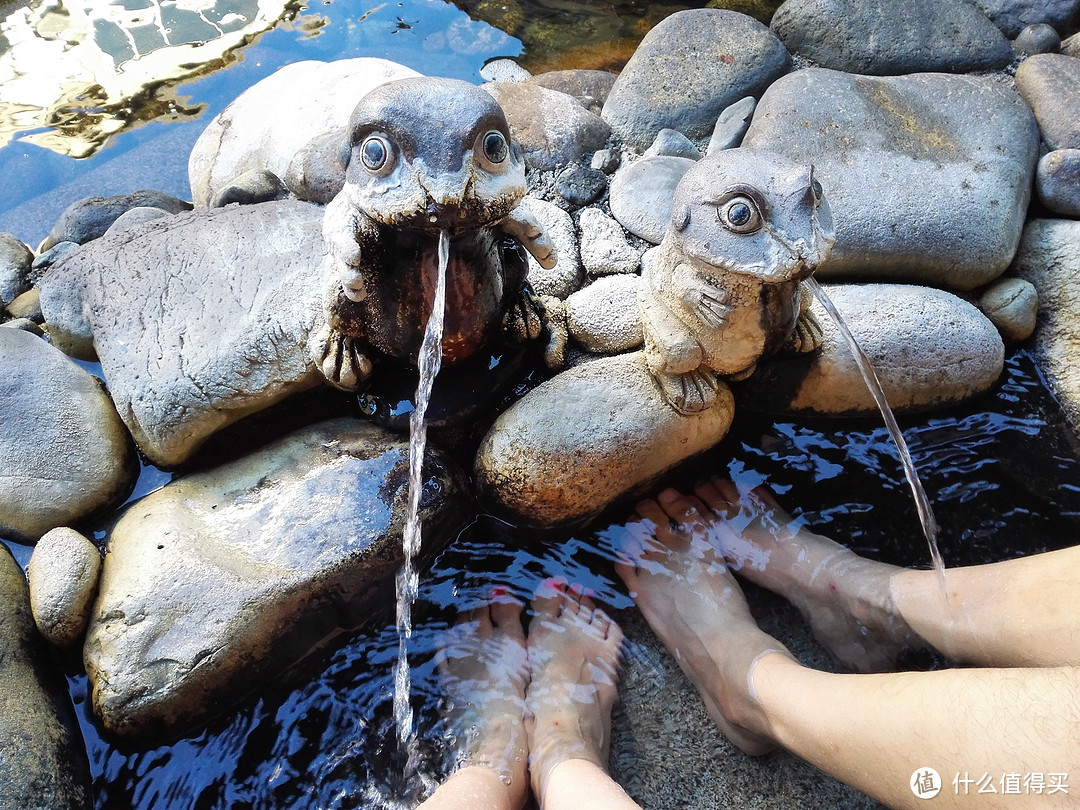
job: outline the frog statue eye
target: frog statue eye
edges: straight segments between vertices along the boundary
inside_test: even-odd
[[[490,130],[483,134],[477,141],[477,152],[483,166],[490,171],[502,167],[509,157],[510,147],[505,136],[497,130]]]
[[[762,227],[764,219],[762,203],[758,200],[756,195],[737,190],[723,198],[717,205],[717,215],[720,222],[723,227],[736,234],[747,234],[754,233]]]
[[[368,136],[361,144],[359,148],[359,157],[365,169],[374,174],[384,176],[392,170],[396,162],[396,153],[390,141],[384,136],[380,134],[374,134]]]

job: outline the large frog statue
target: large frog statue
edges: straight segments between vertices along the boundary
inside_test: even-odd
[[[421,77],[387,82],[366,95],[353,111],[341,161],[346,165],[344,185],[326,208],[322,231],[329,251],[324,264],[325,320],[310,342],[313,358],[329,382],[343,389],[353,389],[371,373],[374,359],[385,358],[415,364],[434,297],[441,231],[449,235],[445,317],[442,347],[443,361],[450,364],[471,354],[500,327],[530,338],[540,335],[542,310],[533,300],[526,283],[527,265],[520,246],[527,248],[544,267],[554,266],[555,256],[538,223],[520,203],[525,193],[524,164],[518,148],[511,140],[504,112],[491,96],[478,87],[459,80]]]
[[[643,282],[639,291],[647,363],[667,402],[683,414],[704,410],[715,400],[720,376],[738,380],[750,375],[760,360],[784,347],[801,352],[819,348],[822,331],[813,319],[800,282],[811,275],[826,256],[835,239],[830,212],[811,166],[799,165],[773,153],[745,148],[714,152],[694,165],[679,182],[673,201],[670,225],[660,246],[643,257]]]

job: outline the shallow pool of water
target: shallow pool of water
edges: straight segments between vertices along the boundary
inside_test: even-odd
[[[632,504],[622,502],[586,531],[572,533],[530,532],[481,513],[423,570],[414,614],[415,634],[410,650],[416,730],[428,759],[423,776],[402,785],[404,762],[396,746],[391,700],[398,641],[391,604],[367,630],[312,657],[199,735],[150,750],[130,750],[104,739],[89,714],[85,681],[77,662],[69,662],[69,683],[83,726],[100,808],[262,808],[406,808],[440,776],[452,739],[442,720],[434,655],[440,634],[461,608],[482,599],[493,583],[504,584],[525,601],[544,578],[558,575],[591,588],[599,602],[617,613],[632,606],[612,568],[613,549]],[[1013,352],[1000,385],[993,393],[957,410],[899,420],[942,527],[941,548],[948,567],[985,562],[1071,545],[1080,534],[1080,467],[1073,438],[1026,351]],[[685,489],[703,477],[719,473],[772,487],[783,504],[820,532],[848,543],[860,553],[900,565],[924,566],[929,562],[914,507],[894,447],[878,421],[787,420],[740,412],[727,440],[673,473],[664,482]]]

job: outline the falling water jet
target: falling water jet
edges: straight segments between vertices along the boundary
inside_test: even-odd
[[[397,578],[397,627],[399,639],[399,651],[394,680],[393,712],[397,728],[399,748],[406,755],[405,778],[407,784],[418,770],[419,759],[413,727],[413,713],[410,701],[411,683],[408,659],[408,647],[412,634],[412,606],[418,592],[419,576],[414,562],[421,548],[421,529],[419,515],[419,504],[422,487],[422,466],[426,445],[426,427],[425,418],[434,380],[440,369],[442,356],[442,339],[446,290],[446,276],[449,252],[449,232],[441,230],[438,247],[438,272],[432,309],[428,319],[418,358],[419,379],[415,399],[415,407],[410,416],[410,466],[407,519],[403,539],[404,560]]]
[[[808,287],[831,317],[844,338],[879,409],[898,451],[915,503],[921,525],[928,543],[932,565],[937,573],[943,596],[947,606],[948,594],[945,583],[944,562],[938,547],[939,526],[934,515],[929,499],[917,473],[906,443],[884,394],[881,384],[869,359],[858,343],[832,301],[818,282],[811,276],[805,280]]]

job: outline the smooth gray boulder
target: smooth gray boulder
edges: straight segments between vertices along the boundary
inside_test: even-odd
[[[57,646],[68,646],[80,639],[86,627],[97,588],[101,565],[101,555],[96,546],[85,536],[68,527],[58,527],[47,532],[36,544],[27,569],[31,608],[36,626],[46,640]]]
[[[1005,85],[990,78],[921,73],[902,77],[868,77],[811,67],[777,80],[761,100],[742,146],[777,151],[799,162],[811,163],[829,201],[836,229],[836,243],[817,275],[826,279],[854,276],[911,281],[964,290],[976,288],[999,276],[1010,262],[1018,244],[1030,196],[1039,140],[1034,118],[1022,99]]]
[[[321,379],[307,352],[307,338],[322,310],[320,270],[324,254],[321,207],[293,200],[192,212],[150,222],[92,242],[58,261],[41,282],[42,307],[54,344],[75,357],[98,357],[114,403],[142,451],[158,466],[173,467],[188,459],[211,434],[236,420],[319,383]]]
[[[975,306],[946,291],[912,285],[886,284],[839,284],[824,287],[873,366],[892,410],[899,413],[925,411],[957,404],[989,390],[997,382],[1004,364],[1004,347],[997,329]],[[820,353],[807,355],[778,355],[765,364],[736,391],[739,404],[763,411],[805,415],[864,416],[878,414],[877,406],[839,329],[816,299],[810,305],[824,333]]]
[[[934,71],[963,72],[1001,68],[1013,60],[1012,48],[1003,33],[966,0],[787,0],[775,13],[770,24],[790,52],[808,59],[818,66],[857,74],[892,75]]]
[[[716,444],[728,431],[734,411],[730,390],[721,383],[717,402],[709,409],[685,417],[666,404],[648,369],[641,351],[589,360],[557,375],[521,398],[497,419],[482,442],[475,461],[475,477],[481,492],[498,508],[532,525],[553,526],[589,517],[624,495],[642,489],[671,467]]]
[[[131,490],[138,468],[130,436],[99,381],[41,338],[20,329],[4,329],[0,333],[0,421],[5,427],[0,433],[0,536],[32,542],[54,527],[74,524],[121,501]]]
[[[612,216],[629,232],[653,244],[659,244],[662,240],[670,222],[672,201],[675,189],[682,177],[697,162],[688,158],[671,156],[652,156],[623,165],[610,180],[609,204]]]
[[[304,428],[234,462],[171,482],[130,507],[110,532],[100,587],[84,646],[84,661],[91,685],[93,709],[107,729],[123,736],[152,736],[189,731],[243,697],[343,629],[355,629],[393,601],[394,573],[403,561],[402,538],[407,512],[409,455],[408,438],[366,422],[342,418]],[[429,443],[420,512],[427,551],[434,551],[455,527],[454,511],[469,502],[459,473]]]
[[[599,115],[614,83],[617,75],[603,70],[577,69],[569,69],[545,72],[525,79],[527,83],[536,85],[564,93],[573,97],[589,111]]]
[[[1080,435],[1080,365],[1076,361],[1080,354],[1080,221],[1032,218],[1028,223],[1010,273],[1031,283],[1037,291],[1040,309],[1032,350],[1039,367],[1068,417],[1075,431]]]
[[[9,303],[32,287],[30,276],[31,266],[35,256],[30,248],[12,234],[0,232],[0,305]]]
[[[285,179],[292,158],[317,136],[346,126],[353,110],[362,97],[380,84],[394,79],[419,76],[415,70],[387,60],[370,56],[329,62],[303,61],[287,65],[245,91],[210,122],[192,149],[187,167],[194,205],[205,209],[219,191],[250,170],[263,169]]]
[[[27,585],[21,569],[7,548],[0,542],[0,719],[0,807],[12,810],[89,810],[94,806],[89,765],[81,736],[64,680],[36,632],[31,614]]]
[[[767,27],[748,16],[724,9],[690,9],[671,14],[648,32],[616,80],[603,107],[603,116],[617,136],[639,152],[649,146],[662,128],[674,129],[691,138],[704,138],[710,134],[723,110],[746,96],[757,97],[790,67],[790,56],[779,39]]]
[[[1044,22],[1060,30],[1067,30],[1075,20],[1080,3],[1076,0],[972,0],[973,4],[981,11],[1008,37],[1016,37],[1025,26]]]
[[[1014,40],[1013,47],[1016,53],[1021,56],[1028,56],[1045,53],[1058,53],[1062,44],[1060,36],[1052,26],[1044,23],[1026,26]]]
[[[47,238],[41,244],[39,252],[44,253],[61,242],[85,243],[98,238],[105,234],[117,219],[132,209],[149,207],[162,209],[170,213],[178,213],[192,208],[191,204],[159,191],[147,189],[112,197],[90,197],[79,200],[68,206],[61,214]]]
[[[1025,59],[1016,70],[1016,89],[1033,110],[1042,137],[1051,150],[1080,148],[1080,62],[1077,58],[1060,54],[1039,54]]]
[[[513,140],[521,147],[527,167],[542,171],[549,171],[574,163],[587,162],[587,156],[604,147],[610,135],[610,128],[602,118],[584,107],[578,100],[568,94],[530,83],[518,82],[495,82],[481,85],[499,104],[505,112]]]
[[[638,291],[642,282],[641,277],[635,274],[602,277],[566,299],[566,316],[569,335],[589,352],[604,354],[624,352],[640,347],[643,341],[642,322],[638,307]]]
[[[1038,161],[1035,187],[1039,201],[1052,212],[1067,217],[1080,217],[1080,149],[1059,149],[1047,153]]]

